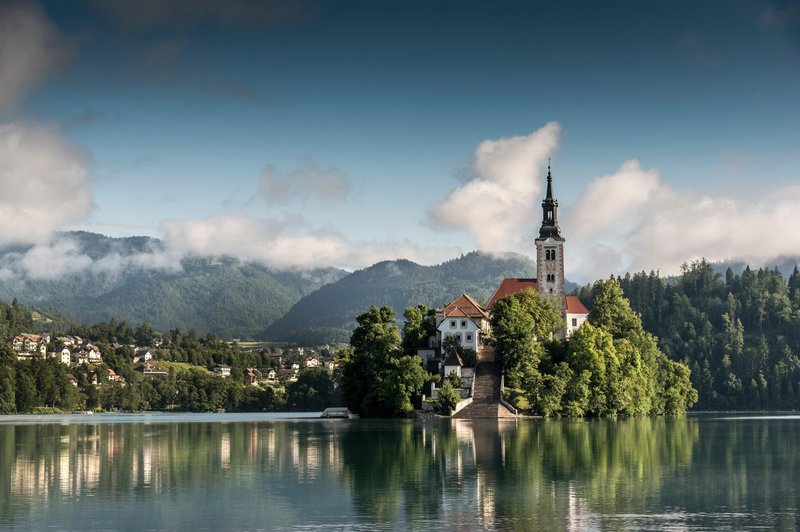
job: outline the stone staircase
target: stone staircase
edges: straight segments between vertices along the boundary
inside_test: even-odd
[[[493,347],[484,346],[478,350],[478,359],[475,370],[473,393],[473,402],[455,414],[452,418],[459,419],[475,419],[509,417],[517,417],[500,403],[500,385],[502,368],[498,361]]]

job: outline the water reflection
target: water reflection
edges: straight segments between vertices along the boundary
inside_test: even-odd
[[[24,425],[0,425],[0,529],[41,529],[53,523],[64,529],[196,528],[203,530],[321,526],[353,528],[496,528],[519,530],[650,528],[706,529],[759,527],[797,529],[799,458],[795,444],[800,436],[800,420],[732,419],[694,418],[608,421],[431,421],[249,421],[226,423],[119,423]]]

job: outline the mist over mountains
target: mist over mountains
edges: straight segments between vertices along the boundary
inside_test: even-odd
[[[407,260],[385,261],[352,273],[336,268],[278,271],[253,262],[246,262],[228,257],[172,257],[160,240],[148,237],[114,238],[87,232],[60,233],[49,245],[0,247],[0,298],[9,302],[16,297],[21,303],[41,309],[53,309],[85,324],[115,319],[137,324],[148,320],[156,330],[193,329],[199,334],[211,333],[226,338],[258,338],[306,343],[323,343],[348,340],[357,315],[374,305],[390,305],[401,315],[406,306],[420,304],[439,306],[465,291],[480,299],[487,299],[503,277],[533,277],[536,268],[529,258],[517,254],[489,255],[476,252],[433,266],[423,266]]]
[[[480,301],[486,301],[504,277],[535,277],[535,265],[529,257],[513,253],[495,255],[473,252],[437,265],[425,266],[406,260],[383,261],[351,273],[335,268],[278,271],[259,264],[226,257],[171,257],[160,240],[145,236],[114,238],[87,232],[60,233],[48,246],[13,245],[0,248],[0,299],[10,301],[16,297],[21,303],[41,309],[53,309],[87,325],[113,319],[138,324],[148,320],[156,330],[193,329],[200,335],[211,333],[226,338],[255,338],[311,344],[348,340],[357,316],[371,305],[393,307],[400,317],[406,305],[441,306],[465,291]],[[798,262],[797,258],[784,257],[768,262],[770,268],[777,267],[786,279]],[[738,275],[745,267],[745,263],[730,261],[713,265],[714,270],[724,275],[728,266]],[[567,282],[568,291],[577,286]]]
[[[149,321],[156,330],[194,329],[200,334],[211,333],[224,337],[250,337],[285,314],[294,303],[323,285],[339,279],[347,273],[334,267],[304,271],[274,271],[255,263],[245,263],[235,259],[205,257],[183,258],[177,268],[171,264],[158,265],[157,256],[163,248],[159,239],[144,237],[113,238],[86,232],[63,233],[47,254],[40,253],[41,247],[11,246],[0,249],[0,298],[9,301],[15,297],[22,303],[40,308],[52,308],[67,314],[77,321],[88,324],[113,319],[138,323]]]

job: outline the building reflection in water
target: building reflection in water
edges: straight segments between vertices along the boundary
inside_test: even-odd
[[[614,423],[546,422],[526,420],[380,421],[341,421],[143,424],[139,423],[59,425],[0,426],[4,450],[0,455],[0,489],[13,499],[12,507],[30,512],[47,507],[51,501],[65,500],[73,504],[88,496],[113,493],[124,500],[145,501],[152,496],[182,502],[193,493],[213,493],[229,505],[241,504],[244,497],[291,524],[300,512],[311,513],[308,497],[316,497],[318,506],[335,493],[339,514],[351,514],[360,522],[410,523],[420,519],[452,524],[452,528],[509,528],[568,529],[605,528],[604,517],[621,512],[632,515],[647,507],[648,500],[659,497],[665,476],[692,463],[692,450],[699,437],[696,424],[643,420]],[[682,515],[674,511],[671,524],[681,527]]]

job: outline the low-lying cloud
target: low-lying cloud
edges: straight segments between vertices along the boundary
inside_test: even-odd
[[[309,230],[300,219],[278,221],[262,219],[241,215],[221,215],[203,219],[162,222],[166,252],[175,257],[228,255],[246,261],[256,262],[275,269],[304,270],[330,266],[351,269],[368,266],[378,261],[403,258],[426,264],[441,262],[460,253],[459,248],[425,248],[407,241],[352,241],[337,233]]]
[[[467,229],[480,250],[494,252],[523,249],[522,236],[527,228],[539,217],[535,206],[541,195],[542,171],[549,156],[557,149],[560,127],[557,122],[551,122],[529,135],[483,141],[477,148],[470,170],[472,177],[468,182],[452,191],[444,201],[430,210],[431,225],[436,228]]]
[[[585,190],[575,206],[565,212],[566,224],[571,228],[567,236],[570,252],[576,256],[575,264],[566,266],[575,278],[590,279],[627,271],[658,270],[663,274],[678,274],[681,264],[703,257],[711,261],[742,260],[753,265],[763,265],[776,257],[800,255],[800,192],[800,186],[784,187],[750,200],[721,195],[713,196],[689,188],[679,189],[663,182],[657,170],[644,170],[637,160],[623,162],[618,172],[595,179]]]

